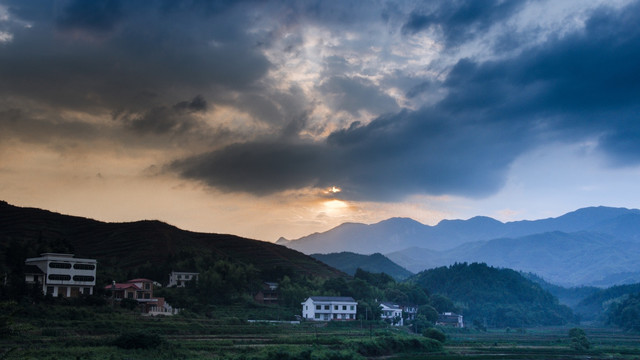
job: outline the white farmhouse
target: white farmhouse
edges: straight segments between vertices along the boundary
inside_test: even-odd
[[[73,258],[74,254],[44,253],[39,257],[26,259],[25,264],[25,282],[42,286],[43,293],[54,296],[69,297],[78,297],[80,294],[89,295],[93,294],[93,289],[96,283],[96,272],[97,260],[91,259]]]
[[[199,274],[198,272],[183,272],[173,271],[170,273],[168,287],[185,287],[186,283],[193,280],[197,281]]]
[[[392,324],[396,326],[403,326],[402,308],[395,304],[382,302],[380,305],[381,309],[381,319],[387,320]]]
[[[302,304],[302,316],[304,319],[318,321],[341,320],[355,320],[357,311],[357,302],[351,297],[335,297],[313,296],[306,299]]]

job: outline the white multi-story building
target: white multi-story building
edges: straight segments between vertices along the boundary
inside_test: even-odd
[[[197,281],[199,273],[197,272],[181,272],[173,271],[170,273],[168,287],[185,287],[186,283],[193,280]]]
[[[320,321],[339,320],[355,320],[357,312],[357,302],[351,297],[335,297],[313,296],[306,299],[302,304],[302,317],[308,320]]]
[[[96,283],[96,271],[97,261],[94,259],[73,258],[74,254],[44,253],[40,257],[25,259],[25,281],[32,284],[36,283],[41,285],[43,293],[51,295],[55,297],[59,296],[66,297],[76,297],[82,294],[88,295],[93,294],[93,289]]]
[[[386,303],[384,302],[380,304],[381,310],[381,319],[388,320],[392,324],[398,326],[403,326],[402,308],[396,304]]]

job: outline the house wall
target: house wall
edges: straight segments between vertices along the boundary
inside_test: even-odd
[[[44,274],[44,281],[42,281],[42,290],[44,294],[50,294],[53,296],[76,297],[82,294],[93,294],[93,288],[95,285],[97,261],[94,259],[89,259],[73,258],[73,254],[64,254],[46,253],[38,258],[32,258],[26,259],[25,264],[37,266]]]
[[[400,308],[393,308],[383,305],[381,305],[381,319],[386,320],[394,321],[396,320],[399,322],[394,325],[400,326],[403,326],[402,309]]]
[[[168,288],[173,286],[178,287],[185,287],[186,283],[193,280],[197,280],[199,273],[195,272],[177,272],[173,271],[175,272],[171,272],[169,279]]]
[[[339,301],[315,301],[309,298],[302,305],[303,318],[316,321],[343,320],[355,320],[357,311],[357,302]]]

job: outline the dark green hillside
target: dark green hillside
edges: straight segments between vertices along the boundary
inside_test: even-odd
[[[632,294],[640,293],[640,283],[637,284],[621,285],[611,287],[606,289],[602,289],[585,298],[575,306],[575,310],[584,320],[605,320],[605,313],[608,311],[612,304],[620,303]]]
[[[453,300],[457,308],[465,317],[467,323],[474,321],[497,327],[518,327],[542,325],[563,325],[576,320],[569,308],[559,304],[557,299],[537,284],[525,278],[516,271],[508,269],[500,269],[477,263],[462,263],[446,267],[441,267],[424,271],[409,279],[417,284],[435,294],[441,294]]]
[[[350,275],[354,275],[357,269],[359,268],[369,272],[378,273],[385,273],[398,281],[404,280],[413,275],[412,273],[390,260],[379,252],[371,255],[363,255],[350,252],[340,252],[342,253],[320,254],[312,254],[311,256],[325,263]]]
[[[549,291],[553,296],[557,297],[560,303],[568,306],[575,310],[575,306],[587,297],[601,290],[600,288],[589,286],[569,287],[569,288],[549,283],[542,278],[532,273],[528,273],[520,272],[524,277],[540,285],[545,290]]]
[[[79,257],[98,258],[100,271],[117,278],[123,278],[132,275],[141,275],[140,271],[161,281],[173,267],[188,267],[193,266],[188,262],[196,256],[220,259],[254,265],[260,271],[267,272],[273,269],[323,277],[342,276],[341,272],[297,251],[275,244],[228,235],[188,232],[158,221],[141,221],[129,223],[105,223],[85,218],[63,215],[39,209],[16,207],[0,201],[0,252],[7,253],[8,249],[22,247],[26,257],[35,256],[43,252],[73,252]],[[7,267],[3,262],[0,270]]]

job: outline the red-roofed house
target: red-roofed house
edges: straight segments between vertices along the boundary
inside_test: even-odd
[[[111,291],[115,300],[130,299],[135,300],[138,302],[142,312],[154,315],[172,315],[178,312],[178,310],[173,308],[161,298],[154,298],[153,293],[154,281],[147,279],[139,278],[130,280],[124,283],[116,283],[114,282],[110,285],[105,286],[105,290]]]

